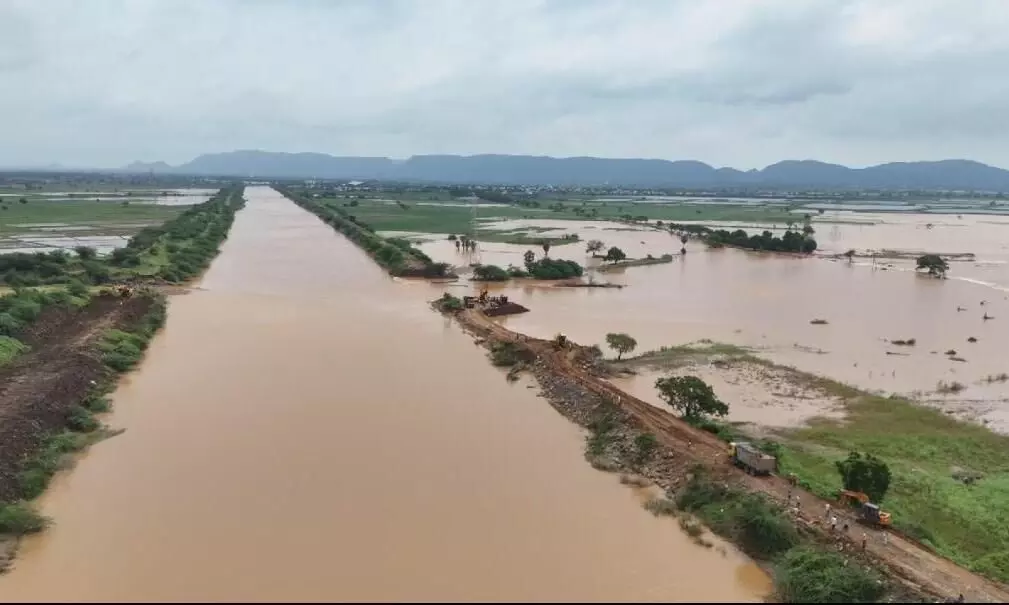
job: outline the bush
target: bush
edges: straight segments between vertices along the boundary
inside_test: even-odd
[[[719,483],[715,483],[698,474],[692,478],[677,496],[677,505],[682,509],[693,512],[710,524],[715,531],[734,540],[747,554],[762,559],[771,559],[799,543],[799,537],[791,522],[778,507],[766,500],[762,495],[739,492]]]
[[[99,349],[103,355],[103,362],[111,368],[119,372],[124,372],[134,367],[142,357],[142,352],[146,345],[144,337],[131,333],[113,329],[106,332],[99,343]]]
[[[747,494],[741,498],[734,515],[741,549],[759,558],[769,559],[790,549],[798,543],[798,535],[792,523],[773,505],[762,496],[757,494]]]
[[[88,246],[82,246],[84,245],[74,247],[74,250],[79,258],[82,260],[90,260],[96,258],[97,252],[95,248]]]
[[[95,418],[91,411],[82,406],[76,406],[70,409],[67,419],[67,427],[71,430],[79,432],[91,432],[97,430],[101,425]]]
[[[568,279],[583,276],[583,267],[574,261],[545,258],[541,259],[530,263],[527,266],[528,273],[534,278],[544,280]]]
[[[4,335],[0,335],[0,367],[7,365],[20,355],[28,351],[29,347],[20,341],[12,337]]]
[[[474,268],[474,281],[506,281],[510,278],[508,272],[496,265],[479,265]]]
[[[639,467],[651,460],[658,445],[657,440],[653,434],[649,433],[641,433],[634,440],[635,449],[634,453],[633,462],[635,466]]]
[[[791,549],[776,567],[775,580],[775,591],[783,603],[870,603],[878,601],[884,594],[882,579],[875,573],[864,569],[854,561],[847,561],[840,554],[804,547]]]
[[[442,297],[437,302],[439,310],[446,312],[451,312],[463,310],[464,305],[462,300],[448,293],[444,293]]]
[[[16,503],[0,504],[0,534],[21,535],[38,532],[44,529],[48,522],[46,518],[40,515],[23,503]]]
[[[494,343],[491,348],[490,356],[492,364],[496,366],[503,367],[512,366],[522,361],[527,361],[529,357],[529,352],[513,343],[507,342]]]

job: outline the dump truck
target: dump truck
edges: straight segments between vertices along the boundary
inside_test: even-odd
[[[775,457],[761,451],[755,446],[747,442],[734,442],[730,444],[730,459],[736,466],[745,470],[752,475],[767,475],[776,470],[777,466],[777,461]]]

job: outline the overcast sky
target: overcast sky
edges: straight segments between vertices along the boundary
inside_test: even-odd
[[[859,166],[887,161],[969,158],[1009,168],[1009,0],[624,0],[388,0],[0,0],[0,165],[62,164],[107,167],[136,160],[182,163],[203,152],[255,149],[401,157],[430,153],[497,153],[698,159],[717,166],[760,167],[782,159],[817,159]]]

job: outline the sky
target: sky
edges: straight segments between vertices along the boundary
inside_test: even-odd
[[[1009,168],[1009,76],[1009,0],[367,0],[0,0],[0,165],[121,166],[135,160],[183,163],[202,153],[247,149],[406,158],[415,154],[504,153],[542,155],[697,159],[720,167],[759,168],[784,159],[816,159],[860,167],[881,162],[965,158]]]

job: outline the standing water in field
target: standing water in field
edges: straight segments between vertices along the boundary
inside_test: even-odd
[[[617,477],[593,470],[582,458],[583,435],[522,382],[509,384],[458,327],[426,308],[431,288],[392,280],[346,239],[269,188],[249,188],[229,239],[197,291],[171,299],[167,327],[153,342],[143,366],[120,385],[109,422],[128,431],[91,449],[71,472],[60,475],[39,504],[55,525],[44,534],[25,541],[13,572],[0,579],[0,600],[570,600],[755,601],[767,594],[767,578],[742,557],[718,541],[713,549],[695,545],[671,519],[654,518],[640,507],[644,494],[618,484]]]

